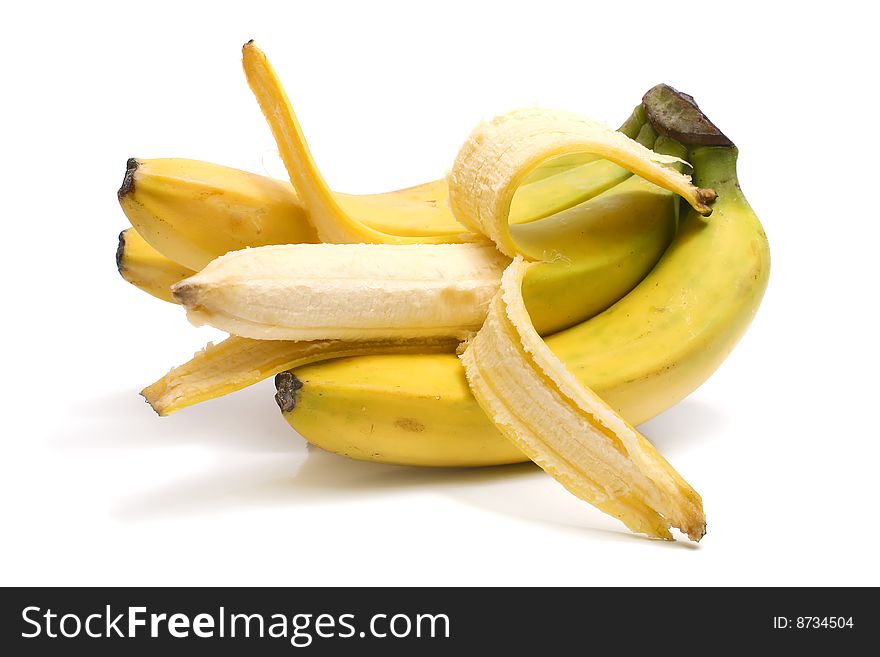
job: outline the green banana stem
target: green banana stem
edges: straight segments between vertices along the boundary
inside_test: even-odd
[[[691,146],[688,152],[689,159],[695,168],[695,183],[699,185],[711,185],[719,197],[723,197],[725,201],[735,204],[748,204],[738,182],[736,165],[738,157],[738,149],[734,146]]]

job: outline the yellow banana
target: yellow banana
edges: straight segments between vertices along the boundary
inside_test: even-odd
[[[656,267],[633,291],[598,316],[545,339],[547,345],[581,383],[590,388],[635,426],[680,401],[714,372],[744,333],[760,304],[769,276],[769,249],[762,227],[740,190],[736,174],[737,150],[699,111],[689,98],[661,84],[650,91],[643,100],[659,131],[690,142],[689,159],[694,166],[696,185],[712,188],[719,194],[709,221],[691,209],[683,217],[678,234]],[[452,355],[377,355],[341,359],[302,367],[277,382],[295,400],[294,408],[282,408],[289,423],[311,442],[328,450],[357,458],[396,463],[443,466],[485,465],[523,461],[526,457],[498,432],[474,400],[459,364]],[[675,124],[683,116],[690,117],[680,127]]]
[[[437,353],[450,352],[455,349],[458,341],[440,338],[368,341],[317,340],[306,342],[255,340],[233,336],[216,345],[210,344],[182,366],[176,367],[163,378],[143,390],[142,394],[159,415],[167,415],[186,406],[208,400],[253,384],[289,368],[292,363],[303,364],[340,357],[376,353]],[[280,392],[275,396],[281,407],[292,407],[293,397],[288,395],[296,386],[291,381],[284,392]]]
[[[232,250],[262,245],[286,243],[317,242],[317,236],[289,184],[262,176],[198,161],[167,158],[147,160],[129,159],[124,180],[118,192],[118,199],[128,219],[147,243],[164,256],[196,272],[215,258]]]

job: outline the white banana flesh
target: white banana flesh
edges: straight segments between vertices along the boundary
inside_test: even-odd
[[[510,261],[489,243],[477,244],[407,245],[358,244],[301,244],[262,247],[233,252],[212,261],[204,270],[173,287],[174,297],[187,307],[188,317],[195,325],[207,324],[241,337],[268,340],[315,340],[332,339],[353,340],[448,337],[461,338],[480,327],[485,318],[488,306],[500,283],[502,271]]]

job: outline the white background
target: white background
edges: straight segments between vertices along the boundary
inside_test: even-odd
[[[3,9],[0,120],[3,312],[0,582],[4,584],[407,584],[878,584],[878,436],[877,251],[880,240],[876,21],[856,8],[870,4],[838,2],[821,11],[803,3],[617,3],[551,2],[534,3],[187,3],[19,3]],[[137,392],[218,334],[189,326],[181,310],[147,296],[120,280],[113,263],[117,233],[127,225],[115,197],[128,156],[201,158],[262,173],[281,171],[270,135],[240,70],[240,46],[251,37],[267,52],[284,81],[320,165],[334,188],[351,192],[383,191],[442,177],[467,133],[479,119],[533,103],[575,110],[616,125],[649,87],[662,80],[688,92],[741,148],[741,183],[769,234],[774,266],[763,306],[748,335],[715,377],[681,404],[642,428],[704,498],[710,532],[699,546],[646,541],[577,499],[532,465],[467,471],[424,470],[354,462],[308,447],[280,418],[270,382],[160,420]]]

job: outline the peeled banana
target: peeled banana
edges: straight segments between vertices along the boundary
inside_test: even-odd
[[[241,337],[273,340],[364,339],[443,337],[463,337],[483,324],[489,302],[498,287],[502,272],[509,262],[492,244],[429,244],[407,245],[367,244],[302,244],[260,247],[230,253],[210,263],[203,271],[173,286],[173,295],[188,308],[188,318],[196,325],[207,324]]]

